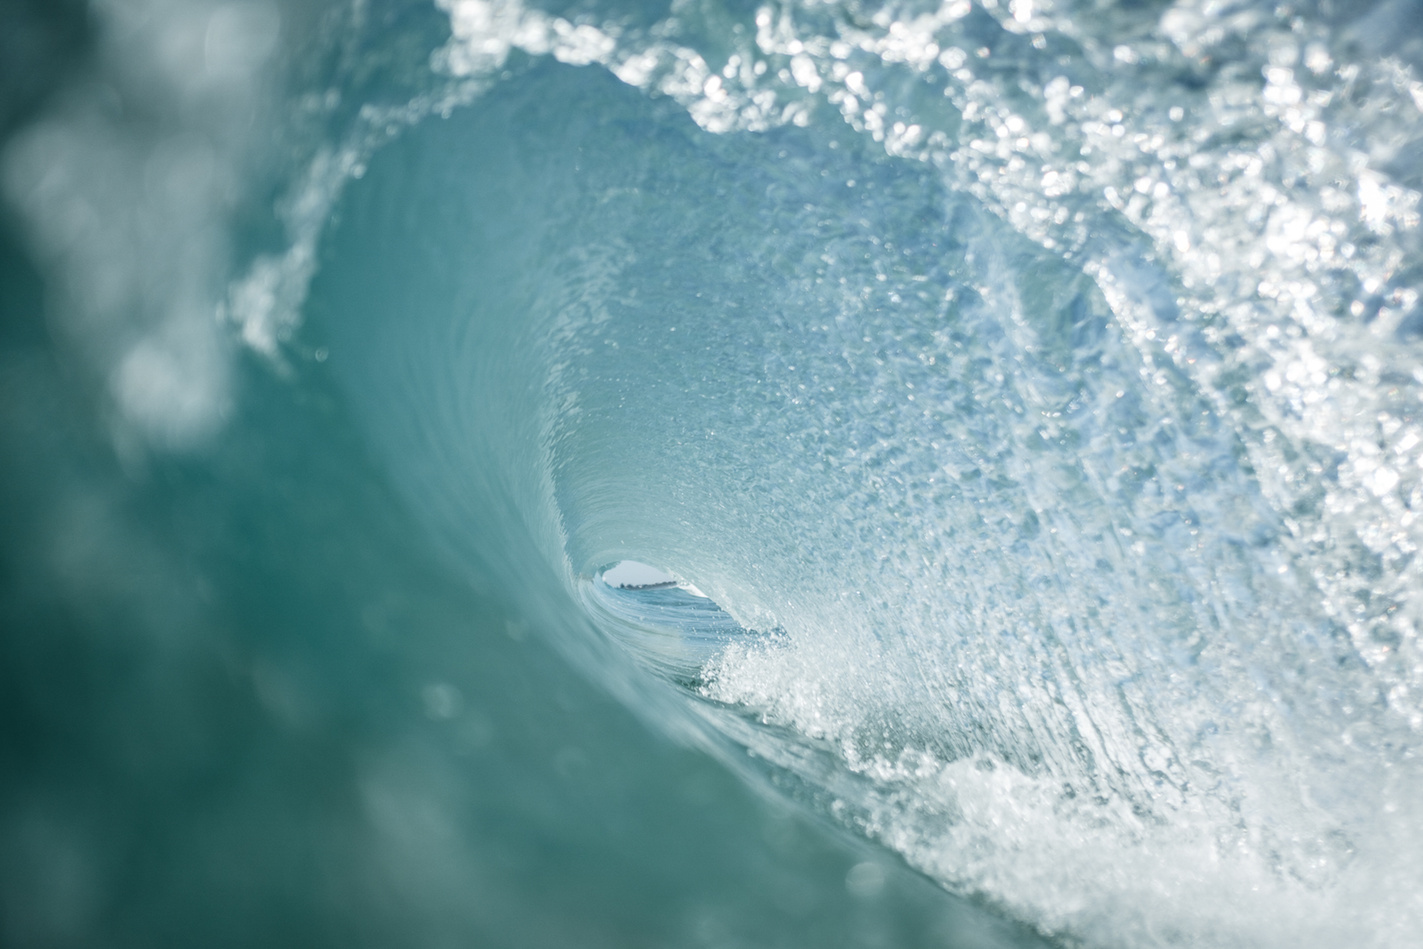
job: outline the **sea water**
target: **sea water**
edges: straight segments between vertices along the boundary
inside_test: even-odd
[[[0,431],[4,446],[0,925],[14,944],[289,943],[612,946],[1404,946],[1423,937],[1422,650],[1423,310],[1418,203],[1423,182],[1423,16],[1416,3],[1082,2],[519,3],[514,0],[146,1],[6,13],[40,80],[9,81],[1,169],[8,210]],[[669,585],[619,581],[635,560]]]

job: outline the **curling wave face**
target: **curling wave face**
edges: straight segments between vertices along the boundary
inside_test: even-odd
[[[409,73],[404,107],[333,110],[331,138],[294,180],[285,250],[259,258],[229,292],[224,312],[267,353],[321,352],[380,462],[446,559],[499,588],[589,676],[659,730],[749,748],[766,767],[746,773],[896,853],[929,878],[1074,946],[1401,946],[1423,928],[1422,661],[1423,327],[1418,213],[1423,97],[1412,5],[1379,3],[1344,20],[1321,5],[1036,2],[674,4],[669,10],[597,5],[562,11],[483,0],[439,0],[450,30]],[[624,558],[655,564],[704,591],[616,591],[592,578]],[[303,299],[307,323],[284,343],[279,328]]]

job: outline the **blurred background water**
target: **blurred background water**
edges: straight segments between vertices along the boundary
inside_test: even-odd
[[[8,0],[0,25],[0,930],[7,945],[850,946],[1403,946],[1423,933],[1423,796],[1419,795],[1423,333],[1419,241],[1423,12],[1417,3],[1048,0],[788,3],[459,0]],[[677,582],[632,590],[607,569],[629,560]]]

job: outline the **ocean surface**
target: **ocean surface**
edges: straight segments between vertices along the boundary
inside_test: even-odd
[[[0,34],[0,940],[6,946],[789,947],[1394,949],[1423,943],[1423,11],[1419,0],[789,0],[128,0],[3,0]]]

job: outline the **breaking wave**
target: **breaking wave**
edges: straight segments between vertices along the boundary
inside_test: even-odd
[[[172,451],[229,437],[244,351],[296,392],[329,384],[441,562],[511,602],[512,614],[644,721],[884,849],[939,885],[1069,946],[1402,946],[1422,930],[1423,526],[1423,275],[1419,225],[1423,92],[1416,3],[1378,3],[1344,13],[1325,3],[830,2],[532,5],[486,0],[438,0],[438,9],[391,3],[326,21],[247,2],[208,11],[200,65],[174,58],[171,75],[208,77],[140,127],[103,104],[115,87],[170,88],[127,67],[142,51],[115,47],[107,81],[79,85],[6,146],[6,190],[64,302],[57,318],[101,392],[120,442]],[[622,590],[598,577],[627,559],[656,565],[683,586]],[[325,71],[263,72],[315,47]],[[877,864],[859,864],[850,892],[878,892]]]

